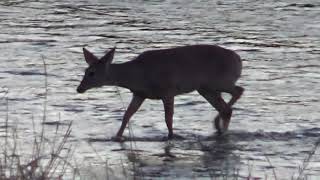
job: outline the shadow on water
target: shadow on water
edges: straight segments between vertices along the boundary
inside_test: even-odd
[[[267,156],[280,156],[279,152],[270,152],[267,147],[269,142],[274,145],[279,144],[281,149],[286,149],[291,145],[287,142],[294,142],[299,145],[309,144],[313,145],[319,140],[320,128],[311,128],[298,131],[274,132],[270,132],[258,131],[254,132],[238,131],[231,131],[227,134],[220,136],[216,134],[205,136],[194,134],[190,134],[167,142],[162,136],[146,137],[137,137],[127,138],[125,142],[120,143],[121,148],[113,151],[124,151],[127,156],[128,161],[132,164],[134,164],[133,173],[138,176],[154,178],[159,177],[175,177],[179,178],[194,177],[212,178],[219,177],[240,177],[239,173],[240,169],[248,168],[245,161],[246,157],[242,157],[243,155],[258,154],[263,160]],[[296,146],[297,149],[286,154],[281,154],[281,156],[286,155],[291,156],[295,153],[299,153],[303,152],[307,154],[306,149],[300,149]],[[109,142],[113,139],[99,139],[87,139],[91,142]],[[261,168],[268,168],[267,165]]]
[[[236,174],[241,162],[240,161],[240,157],[236,154],[235,150],[237,150],[239,145],[234,144],[232,140],[229,136],[220,137],[216,136],[214,141],[198,141],[199,145],[200,145],[201,149],[204,153],[202,157],[202,161],[203,165],[208,171],[209,172],[211,177],[230,176],[232,176]]]
[[[293,140],[302,138],[306,138],[319,137],[320,135],[320,128],[316,127],[310,128],[302,129],[298,131],[270,132],[266,132],[262,130],[254,131],[254,132],[230,130],[227,134],[223,135],[214,134],[209,136],[195,134],[189,133],[191,132],[185,133],[181,132],[186,136],[178,136],[174,138],[172,142],[179,142],[177,141],[186,142],[194,142],[194,140],[198,140],[195,142],[210,141],[219,143],[231,141],[233,143],[244,141],[249,141],[247,142],[258,140],[264,141],[273,140],[280,141]],[[156,136],[140,137],[134,136],[136,137],[125,137],[125,141],[148,142],[166,142],[167,138],[163,136]],[[88,138],[87,141],[92,142],[101,142],[114,141],[113,138]]]

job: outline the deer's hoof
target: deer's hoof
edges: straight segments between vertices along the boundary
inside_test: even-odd
[[[218,136],[219,135],[222,135],[226,133],[228,129],[228,125],[226,124],[227,122],[222,119],[221,116],[217,116],[214,121],[214,125],[217,131]]]
[[[169,134],[167,138],[164,138],[164,140],[181,140],[186,139],[181,136],[176,134]]]
[[[115,136],[111,138],[112,141],[119,142],[124,142],[125,141],[125,137],[121,136]]]

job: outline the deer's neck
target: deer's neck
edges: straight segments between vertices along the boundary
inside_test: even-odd
[[[137,90],[144,87],[141,87],[143,82],[143,73],[139,67],[134,65],[135,64],[127,63],[123,63],[121,64],[111,64],[110,67],[110,76],[112,80],[112,84],[118,86],[126,88],[132,90],[132,91]]]

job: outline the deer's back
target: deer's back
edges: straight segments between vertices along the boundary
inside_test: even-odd
[[[169,49],[154,50],[145,52],[140,55],[134,60],[130,62],[140,67],[141,71],[143,71],[145,80],[148,84],[148,88],[152,89],[153,93],[158,94],[170,94],[175,95],[192,91],[204,87],[216,88],[217,90],[225,88],[228,86],[233,86],[234,84],[240,76],[242,66],[240,57],[235,52],[218,46],[208,45],[194,45],[192,46],[187,46]]]

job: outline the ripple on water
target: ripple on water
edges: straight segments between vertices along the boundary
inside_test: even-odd
[[[208,178],[232,172],[237,168],[245,178],[251,160],[255,163],[254,174],[263,178],[274,166],[281,177],[290,177],[314,146],[319,136],[318,120],[319,92],[319,30],[320,4],[315,1],[293,3],[288,0],[280,2],[266,2],[261,0],[248,3],[241,1],[225,2],[206,1],[202,3],[194,1],[148,1],[142,3],[123,1],[57,2],[41,1],[11,1],[0,1],[0,47],[2,51],[0,71],[0,95],[1,105],[0,116],[5,117],[6,111],[4,98],[9,97],[10,121],[21,120],[19,138],[29,138],[33,123],[25,117],[42,113],[44,99],[44,78],[42,63],[42,55],[47,63],[48,97],[48,112],[57,114],[61,112],[66,119],[74,120],[72,141],[90,142],[97,152],[110,160],[112,167],[119,163],[119,157],[129,165],[133,159],[129,156],[130,144],[134,144],[142,172],[151,179],[162,177],[178,177],[182,179],[194,176]],[[87,47],[99,57],[109,48],[116,46],[115,62],[120,63],[133,59],[138,54],[146,50],[172,47],[187,44],[217,44],[234,50],[240,54],[243,60],[243,75],[239,82],[246,90],[243,96],[235,106],[229,133],[222,137],[213,134],[211,121],[216,114],[213,108],[196,93],[177,97],[174,121],[174,131],[183,138],[165,142],[167,131],[161,102],[147,101],[131,120],[135,136],[120,144],[112,141],[110,137],[118,130],[124,110],[130,101],[131,93],[120,88],[121,99],[114,88],[104,88],[91,90],[84,94],[76,94],[75,90],[87,66],[82,56],[82,47]],[[79,157],[84,156],[97,163],[96,155],[89,146],[80,144],[77,150]],[[319,164],[311,161],[310,174],[319,174]],[[49,117],[47,128],[53,127],[60,123],[53,117]],[[266,161],[265,156],[270,157],[273,167]],[[0,124],[1,138],[5,126]]]

